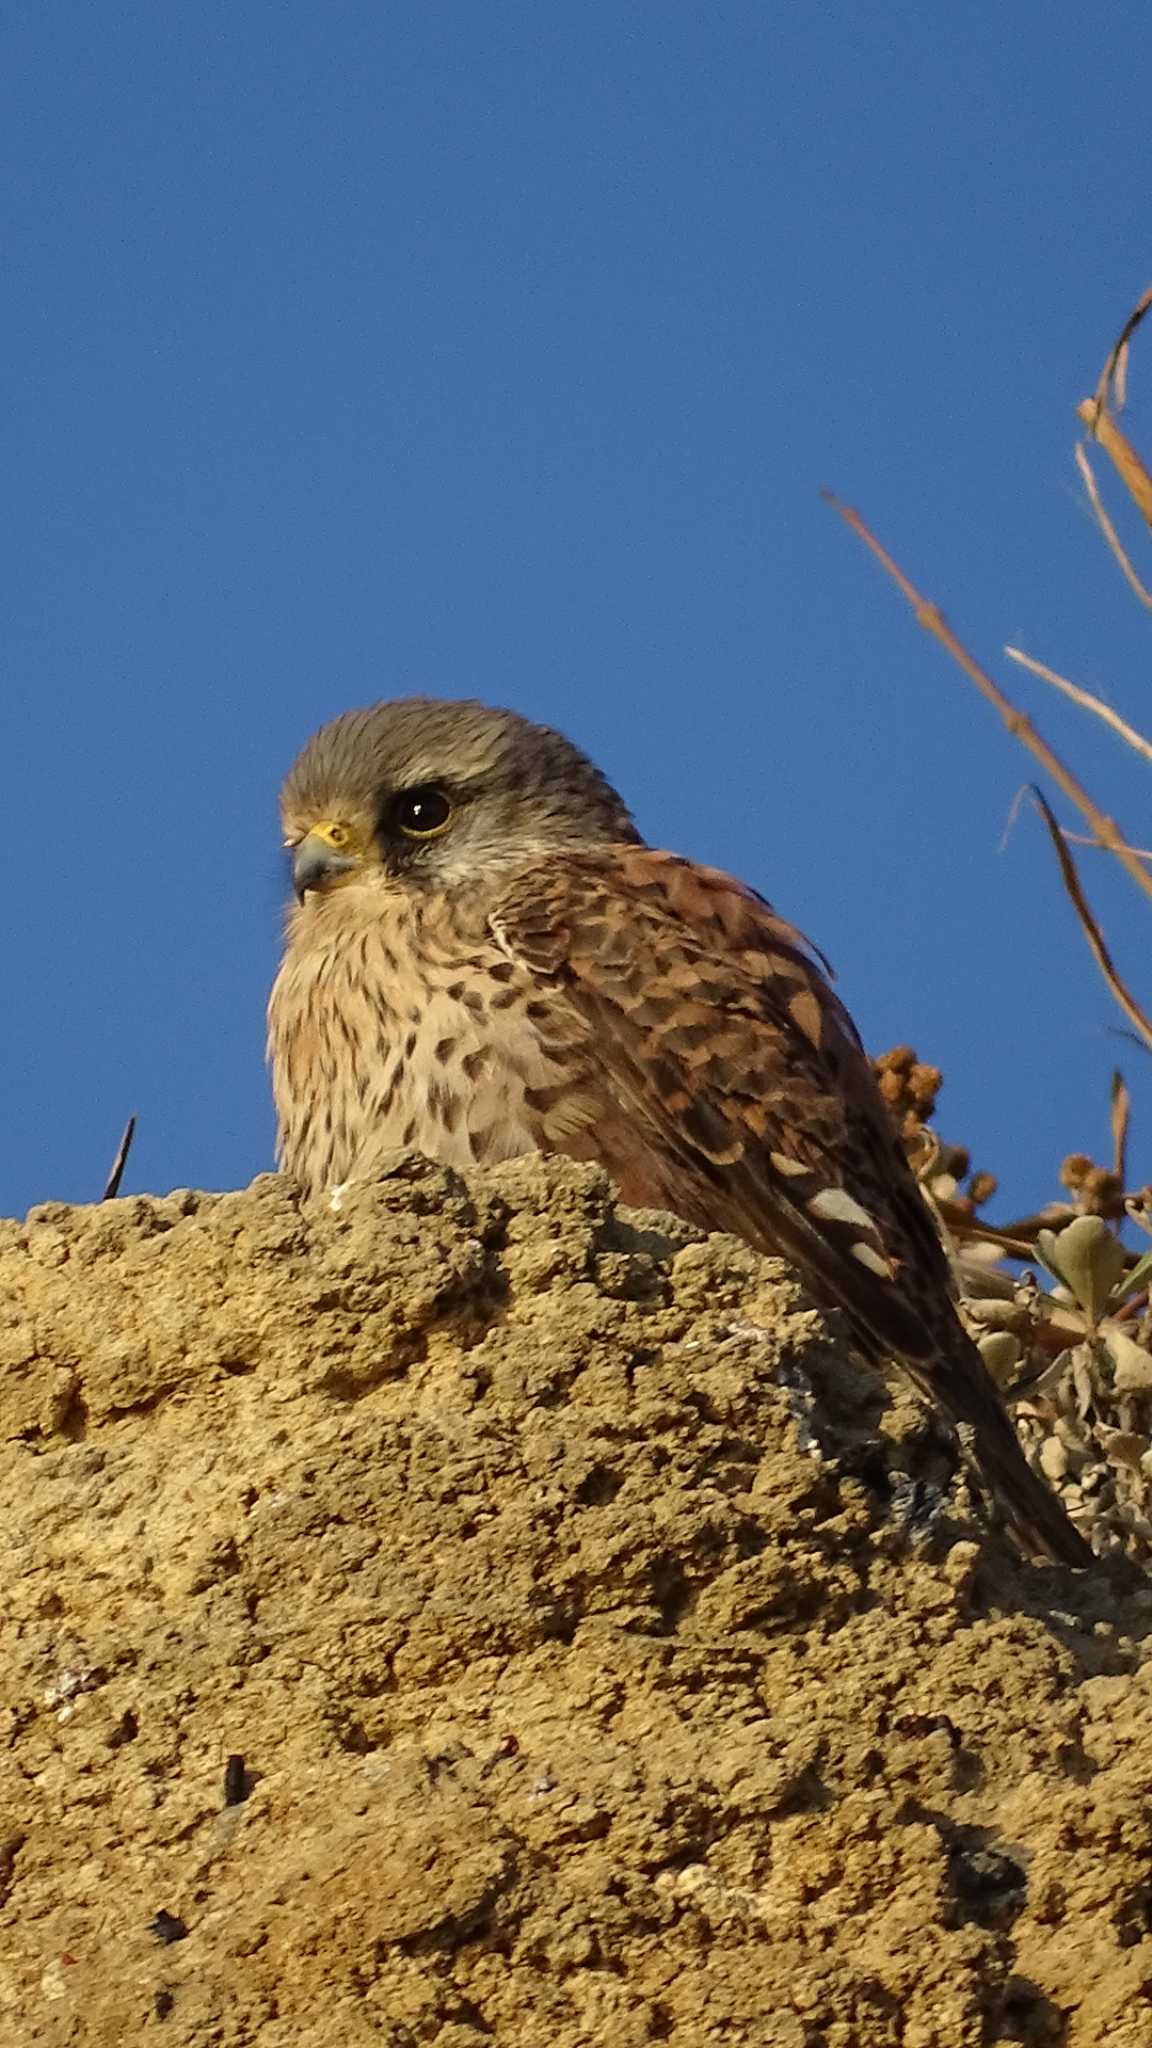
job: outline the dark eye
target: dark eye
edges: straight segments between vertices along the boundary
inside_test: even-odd
[[[412,840],[427,840],[437,836],[448,826],[453,810],[452,802],[442,789],[429,783],[397,794],[391,809],[391,822],[402,835]]]

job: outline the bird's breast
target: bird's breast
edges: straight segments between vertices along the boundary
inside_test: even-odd
[[[501,952],[485,931],[468,933],[426,916],[347,918],[297,922],[270,998],[268,1047],[277,1112],[279,1164],[314,1193],[351,1178],[369,1176],[387,1152],[410,1147],[449,1166],[488,1164],[539,1148],[593,1153],[580,1137],[604,1110],[586,1025],[562,998]]]

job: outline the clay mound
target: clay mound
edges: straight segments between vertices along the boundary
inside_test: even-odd
[[[466,1182],[409,1158],[387,1179],[307,1209],[274,1177],[243,1193],[43,1209],[0,1230],[6,1562],[0,1846],[0,2041],[258,2048],[584,2048],[747,2043],[762,2048],[985,2048],[998,2041],[1142,2048],[1152,2039],[1152,1667],[1140,1658],[1152,1597],[1021,1564],[969,1522],[931,1517],[941,1456],[916,1407],[844,1361],[783,1270],[730,1241],[618,1211],[597,1172],[533,1159]]]

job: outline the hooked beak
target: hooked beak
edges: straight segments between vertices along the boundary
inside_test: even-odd
[[[306,894],[312,890],[322,890],[338,877],[351,872],[362,864],[353,848],[346,827],[323,824],[310,831],[295,849],[292,866],[293,884],[297,900],[302,903]]]

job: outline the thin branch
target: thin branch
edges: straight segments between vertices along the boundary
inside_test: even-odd
[[[1094,395],[1095,404],[1105,410],[1114,399],[1117,409],[1122,410],[1126,402],[1127,363],[1131,338],[1152,307],[1152,286],[1144,292],[1123,325],[1120,335],[1110,351]]]
[[[1006,645],[1003,652],[1013,661],[1064,693],[1074,702],[1109,726],[1122,740],[1147,760],[1152,761],[1152,744],[1102,700],[1073,683],[1049,667],[1031,657],[1017,647]]]
[[[1032,798],[1048,830],[1060,867],[1063,883],[1099,969],[1114,999],[1147,1046],[1152,1048],[1152,1024],[1126,986],[1116,969],[1098,923],[1084,893],[1075,864],[1066,844],[1058,822],[1049,804],[1038,788],[1032,788]]]
[[[958,1242],[993,1245],[1003,1256],[1023,1260],[1035,1257],[1035,1231],[1047,1225],[1035,1220],[1031,1235],[1012,1225],[1001,1227],[993,1223],[982,1223],[955,1201],[937,1199],[936,1204],[951,1236]],[[984,1264],[983,1271],[992,1270]]]
[[[1086,487],[1093,512],[1103,535],[1130,586],[1141,603],[1152,611],[1152,595],[1142,582],[1120,540],[1115,527],[1103,503],[1095,477],[1082,445],[1078,445],[1074,452],[1077,465]]]
[[[1152,878],[1130,852],[1128,842],[1112,819],[1102,812],[1081,784],[1037,732],[1030,719],[1013,705],[989,674],[969,654],[945,620],[939,606],[924,599],[865,523],[860,514],[827,490],[822,495],[864,542],[895,582],[913,610],[918,623],[942,644],[1000,715],[1008,730],[1031,752],[1142,891],[1152,898]]]
[[[1110,1090],[1110,1119],[1113,1147],[1113,1168],[1122,1188],[1126,1182],[1127,1146],[1130,1118],[1130,1095],[1122,1074],[1119,1070],[1114,1070]]]
[[[1077,408],[1077,415],[1108,455],[1146,522],[1152,527],[1152,478],[1135,448],[1115,423],[1111,415],[1094,399],[1082,401]]]
[[[998,1236],[1006,1243],[1011,1241],[1024,1244],[1028,1258],[1035,1256],[1037,1239],[1040,1229],[1059,1229],[1072,1220],[1078,1212],[1068,1201],[1054,1201],[1045,1205],[1043,1209],[1023,1218],[1009,1220],[1002,1224],[989,1226],[994,1236]]]
[[[113,1200],[118,1193],[135,1133],[137,1119],[134,1114],[129,1117],[100,1200]]]
[[[1116,342],[1110,352],[1092,398],[1082,401],[1076,411],[1092,437],[1098,440],[1109,456],[1146,521],[1152,527],[1152,478],[1142,460],[1116,423],[1111,408],[1122,411],[1126,401],[1127,369],[1131,338],[1152,307],[1152,287],[1144,292],[1126,321]]]
[[[1095,850],[1111,851],[1103,841],[1089,835],[1074,832],[1069,828],[1062,828],[1062,835],[1067,842]],[[1128,850],[1139,860],[1152,863],[1152,850],[1136,848],[1129,846]]]

